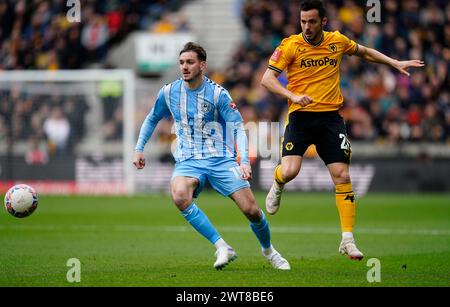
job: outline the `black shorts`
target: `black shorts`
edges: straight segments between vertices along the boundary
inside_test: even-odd
[[[337,111],[323,112],[308,112],[296,111],[289,114],[289,121],[285,129],[282,147],[282,157],[293,155],[303,156],[308,147],[312,144],[315,144],[317,152],[326,165],[336,162],[350,163],[351,155],[351,146],[346,134],[345,124],[343,119]]]

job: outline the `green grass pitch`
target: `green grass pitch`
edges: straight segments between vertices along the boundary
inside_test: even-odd
[[[340,240],[339,220],[332,193],[288,193],[283,194],[282,207],[277,215],[268,217],[272,232],[273,245],[291,262],[292,271],[273,270],[262,256],[256,239],[250,229],[248,222],[231,200],[212,192],[204,192],[196,202],[206,213],[224,238],[238,252],[238,259],[222,271],[216,271],[212,266],[215,259],[213,246],[191,228],[178,212],[167,195],[124,197],[41,196],[38,207],[32,216],[22,219],[12,217],[3,209],[0,213],[0,286],[160,286],[164,287],[209,286],[283,287],[316,286],[450,286],[450,195],[426,194],[369,194],[357,199],[357,215],[355,233],[358,246],[365,254],[363,261],[352,261],[337,253]],[[81,283],[69,283],[65,276],[71,268],[66,265],[69,258],[78,258],[81,264]],[[381,282],[368,283],[367,275],[371,268],[366,261],[371,258],[379,258],[381,266]],[[265,193],[256,193],[258,203],[263,208]]]

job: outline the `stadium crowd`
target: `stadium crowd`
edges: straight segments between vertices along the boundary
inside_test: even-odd
[[[341,86],[345,101],[342,113],[347,122],[349,134],[352,140],[383,141],[387,142],[414,141],[450,142],[450,87],[448,74],[450,59],[450,3],[445,0],[424,1],[420,0],[382,0],[381,22],[367,23],[365,1],[339,0],[326,2],[328,21],[327,30],[337,30],[359,43],[379,50],[394,58],[403,59],[424,59],[426,68],[413,70],[409,78],[384,66],[365,63],[357,57],[344,57],[341,69]],[[171,32],[189,29],[183,17],[176,18],[172,15],[185,1],[170,0],[148,1],[128,0],[102,1],[86,0],[81,7],[82,22],[69,23],[66,18],[67,8],[65,0],[9,0],[0,2],[0,70],[33,69],[55,70],[85,68],[93,64],[102,67],[107,51],[135,30],[150,30],[156,32]],[[299,19],[299,0],[245,0],[240,2],[242,20],[245,27],[245,38],[236,51],[226,70],[209,72],[210,77],[229,90],[246,121],[263,122],[284,122],[287,108],[285,100],[268,93],[259,83],[267,65],[268,59],[283,38],[300,32]],[[46,97],[0,88],[0,141],[8,135],[20,139],[31,138],[34,145],[41,137],[52,141],[52,152],[63,152],[85,134],[84,117],[88,111],[87,103],[81,97]],[[104,108],[105,134],[107,139],[121,138],[121,110]],[[52,123],[61,127],[57,136],[50,134]],[[106,95],[103,100],[117,105],[117,98]]]
[[[183,17],[174,13],[186,1],[174,0],[143,1],[135,0],[118,0],[106,1],[84,0],[80,2],[80,22],[69,22],[67,15],[71,7],[76,1],[69,5],[67,0],[0,0],[0,70],[27,70],[34,69],[45,70],[78,69],[92,67],[109,67],[105,60],[107,51],[125,39],[134,30],[146,30],[158,33],[164,33],[188,29]],[[13,87],[6,85],[0,88],[0,140],[4,141],[9,137],[14,140],[30,140],[31,152],[38,151],[36,144],[46,139],[49,153],[65,153],[71,150],[73,144],[80,140],[85,134],[85,116],[88,110],[86,98],[81,95],[65,95],[57,90],[52,94],[46,95],[32,93],[27,87],[17,84]],[[108,140],[121,138],[122,112],[117,95],[117,84],[98,84],[99,95],[104,103],[104,137]]]
[[[340,111],[347,123],[347,131],[351,139],[389,142],[412,141],[450,142],[450,82],[449,78],[450,42],[450,2],[443,0],[424,1],[416,0],[401,1],[397,0],[381,1],[381,22],[367,23],[366,15],[370,7],[366,7],[366,1],[343,0],[339,1],[325,1],[328,18],[327,31],[339,31],[360,44],[377,49],[390,56],[401,60],[412,59],[423,59],[427,68],[411,70],[411,76],[407,77],[384,66],[367,63],[356,57],[344,57],[341,69],[341,87],[344,98],[344,106]],[[223,72],[214,72],[215,78],[224,84],[230,91],[246,120],[273,121],[284,122],[286,107],[285,100],[275,97],[259,86],[259,82],[268,64],[268,59],[283,38],[300,32],[298,7],[301,0],[278,1],[268,0],[249,0],[242,3],[242,19],[246,29],[246,36],[243,42],[238,48],[228,68]]]
[[[80,22],[70,22],[67,17],[70,7],[67,0],[6,0],[0,2],[0,69],[78,69],[90,64],[101,62],[104,58],[106,51],[119,43],[132,31],[141,30],[169,31],[185,26],[182,20],[169,20],[176,22],[171,23],[167,21],[171,12],[179,8],[182,1],[176,0],[143,1],[133,0],[121,0],[105,1],[85,0],[80,3]]]

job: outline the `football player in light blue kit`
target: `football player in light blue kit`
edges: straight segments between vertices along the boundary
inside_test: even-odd
[[[164,86],[159,93],[154,106],[142,124],[134,155],[133,164],[139,169],[145,167],[144,148],[160,119],[164,117],[173,116],[177,141],[174,156],[176,163],[171,182],[171,195],[174,202],[186,220],[202,235],[216,247],[216,260],[213,267],[220,270],[237,257],[236,253],[232,247],[226,243],[205,214],[193,201],[202,192],[206,179],[217,192],[232,199],[250,221],[250,226],[262,248],[262,253],[275,269],[290,270],[290,264],[272,246],[269,225],[263,212],[257,205],[247,180],[251,178],[251,169],[248,158],[248,146],[242,118],[227,91],[203,75],[206,68],[206,51],[199,45],[191,42],[186,44],[179,54],[179,67],[183,77]],[[241,158],[239,166],[236,160],[235,142]]]

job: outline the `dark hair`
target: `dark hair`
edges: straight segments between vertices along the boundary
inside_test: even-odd
[[[308,11],[310,10],[317,9],[320,17],[321,19],[325,17],[326,13],[323,3],[319,0],[304,0],[300,5],[300,11]]]
[[[179,55],[183,54],[181,53],[192,51],[196,53],[199,60],[202,61],[206,61],[207,57],[206,51],[205,51],[203,47],[196,43],[192,42],[189,42],[185,44],[183,48],[180,52]]]

